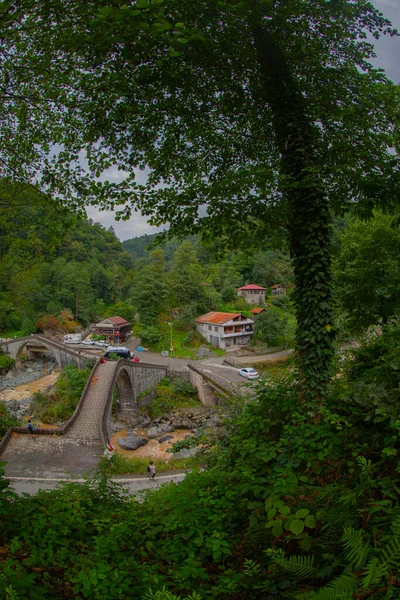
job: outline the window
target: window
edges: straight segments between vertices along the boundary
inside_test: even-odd
[[[218,327],[214,327],[214,329],[217,333],[218,331]]]
[[[212,326],[209,325],[208,328],[208,330],[212,331]]]

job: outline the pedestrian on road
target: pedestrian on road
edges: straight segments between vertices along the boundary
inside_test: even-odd
[[[149,476],[150,480],[154,480],[155,479],[156,471],[155,466],[153,462],[154,461],[150,461],[150,463],[148,467]]]
[[[34,426],[31,421],[31,419],[29,419],[27,425],[28,432],[33,435],[34,433]]]

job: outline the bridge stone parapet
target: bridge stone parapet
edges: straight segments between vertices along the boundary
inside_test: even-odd
[[[204,406],[213,406],[218,404],[217,395],[228,397],[232,397],[235,393],[235,389],[219,378],[215,375],[211,377],[203,371],[192,364],[188,364],[191,384],[197,388],[200,401],[202,402]]]
[[[17,367],[19,363],[21,355],[25,353],[29,355],[45,351],[50,352],[54,357],[60,367],[62,368],[69,364],[74,364],[79,368],[84,368],[86,363],[85,358],[79,351],[68,348],[63,344],[39,335],[31,335],[21,338],[17,338],[0,344],[0,350],[15,360]]]

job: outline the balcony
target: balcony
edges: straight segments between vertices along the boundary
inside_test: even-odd
[[[254,329],[250,328],[243,328],[241,329],[224,331],[223,338],[231,338],[237,336],[250,335],[254,333]]]

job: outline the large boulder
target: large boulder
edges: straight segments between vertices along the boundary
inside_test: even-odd
[[[174,422],[173,424],[176,430],[177,429],[193,429],[195,425],[191,419],[184,417],[178,417]]]
[[[170,433],[174,431],[175,429],[174,425],[170,423],[167,423],[162,425],[162,432],[165,433]]]
[[[134,436],[129,436],[131,437],[122,438],[118,438],[118,443],[121,448],[128,450],[135,450],[143,446],[147,445],[148,441],[146,439]]]
[[[151,439],[155,439],[161,435],[164,432],[156,427],[151,427],[148,431],[148,438]]]
[[[168,435],[161,437],[158,441],[160,444],[166,441],[170,440],[174,438],[174,436]]]

